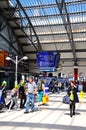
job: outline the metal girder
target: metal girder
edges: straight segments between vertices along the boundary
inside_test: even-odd
[[[5,24],[4,26],[0,26],[0,33],[6,26]],[[1,25],[1,24],[0,23],[0,25]]]
[[[22,10],[26,17],[29,23],[29,24],[31,27],[35,35],[37,41],[38,47],[38,51],[41,51],[42,49],[39,39],[33,26],[29,18],[29,17],[25,11],[23,6],[21,4],[19,0],[16,0],[18,4]]]
[[[47,15],[34,16],[29,16],[30,19],[37,19],[37,18],[41,19],[49,17],[51,18],[52,17],[57,17],[58,16],[59,18],[60,14],[48,14],[50,15],[45,14]],[[84,12],[73,12],[68,14],[71,15],[75,15],[82,14],[80,15],[86,14],[86,11],[82,11]],[[15,21],[16,20],[26,19],[26,17],[24,16],[20,17],[14,17]],[[61,15],[65,16],[67,14],[65,13]]]
[[[29,71],[30,69],[29,73],[32,69],[38,69],[38,67],[36,66],[32,67],[34,66],[29,66]],[[67,65],[63,64],[62,67],[62,68],[65,67],[63,68],[67,67],[65,68],[70,67],[71,67],[72,69],[73,65]],[[86,67],[85,63],[84,65],[79,65],[79,67]],[[32,73],[32,72],[31,71],[31,73]],[[35,72],[35,74],[36,74],[36,73]]]
[[[66,65],[63,64],[62,67],[66,68],[71,67],[72,69],[73,65],[68,65],[70,66]],[[86,67],[86,65],[77,65],[80,67]]]
[[[62,18],[64,24],[67,23],[67,25],[65,25],[65,28],[67,32],[68,37],[71,47],[73,54],[74,61],[74,65],[77,65],[77,61],[75,49],[75,44],[74,43],[73,36],[72,32],[71,25],[68,12],[67,13],[66,3],[65,5],[65,0],[62,0],[61,4],[60,2],[57,1],[59,0],[56,0],[56,3],[58,8],[61,15],[61,19]],[[67,16],[64,16],[62,15],[65,11],[66,15]],[[64,11],[64,12],[63,13],[63,11]]]
[[[38,51],[37,47],[35,45],[27,35],[23,29],[23,27],[22,29],[20,25],[19,27],[19,23],[18,25],[17,21],[15,21],[13,17],[10,17],[10,14],[6,14],[5,16],[6,18],[10,18],[17,26],[25,35],[27,38],[32,44],[36,50],[37,51]],[[3,11],[5,11],[4,9]],[[8,22],[9,22],[9,21],[8,20]],[[18,38],[18,37],[17,36],[17,38]]]
[[[3,20],[1,16],[0,15],[0,33],[6,26],[6,24],[3,24]],[[0,14],[1,15],[1,11]]]
[[[18,38],[15,33],[13,29],[12,32],[15,37],[16,41],[13,41],[11,42],[12,46],[15,42],[17,42],[18,48],[18,52],[19,50],[20,55],[24,55],[24,52],[22,47],[18,39]],[[12,29],[9,23],[8,24],[11,29]]]
[[[74,59],[72,58],[63,58],[61,59],[60,60],[60,61],[69,62],[74,62]],[[37,59],[28,59],[28,62],[32,63],[30,62],[32,62],[36,63],[37,61]],[[86,61],[86,58],[77,58],[77,61]],[[86,66],[86,65],[85,64],[85,66]]]
[[[0,32],[0,36],[7,42],[8,42],[11,47],[19,54],[21,53],[11,44],[12,43],[5,38],[7,37],[4,37]]]
[[[17,20],[16,22],[14,18],[10,16],[10,11],[8,14],[4,9],[0,9],[3,11],[1,12],[4,12],[3,16],[4,14],[7,20],[9,19],[15,23],[19,29],[23,32],[25,36],[27,36],[27,39],[31,42],[37,52],[38,50],[34,43],[33,44],[33,40],[32,42],[30,38],[29,38],[23,29],[24,28],[20,28],[22,27],[17,23]],[[10,24],[8,20],[9,26]],[[14,30],[13,27],[12,30]],[[18,38],[16,35],[15,36]],[[12,26],[11,25],[11,27],[12,27]],[[20,43],[20,45],[21,45],[21,44]]]
[[[61,61],[68,61],[66,62],[74,61],[74,59],[72,58],[62,58]],[[77,61],[86,61],[86,58],[77,58]]]
[[[69,41],[64,41],[62,42],[45,42],[40,44],[44,45],[48,45],[47,44],[49,45],[50,44],[66,44],[67,43],[68,45]],[[31,46],[31,44],[23,43],[21,43],[23,47],[24,46]],[[86,39],[85,41],[75,41],[75,43],[80,43],[78,44],[82,43],[86,43]]]
[[[53,36],[58,35],[56,36],[62,35],[60,36],[68,34],[66,33],[52,33],[54,34],[50,33],[46,33],[48,34],[36,34],[40,37],[41,36],[50,36],[55,35]],[[82,32],[72,32],[72,34],[82,34],[86,33],[86,32],[80,31]],[[18,35],[18,38],[24,38],[25,37],[26,39],[26,36],[22,35]],[[33,37],[36,35],[32,34]],[[27,35],[30,37],[32,35]],[[68,33],[70,34],[69,31]]]
[[[49,26],[57,26],[55,27],[59,26],[63,26],[64,24],[64,26],[68,24],[66,22],[65,24],[63,23],[59,24],[56,24],[48,25]],[[34,29],[35,28],[47,27],[48,26],[47,25],[34,25]],[[76,23],[71,23],[71,25],[86,24],[86,22],[78,22]],[[22,26],[20,27],[25,29],[27,28],[30,28],[30,26]],[[17,30],[21,28],[15,27],[11,27],[15,30]],[[11,20],[10,18],[9,21]]]
[[[72,53],[72,50],[71,49],[65,50],[59,50],[59,49],[57,50],[61,53]],[[38,52],[32,51],[24,51],[25,54],[36,54]],[[77,49],[74,51],[79,52],[86,52],[86,49]]]
[[[17,42],[19,52],[22,52],[19,54],[24,55],[24,52],[22,47],[16,35],[14,30],[12,30],[12,28],[9,23],[8,21],[8,24],[10,26],[11,30],[15,37]],[[11,10],[9,4],[9,2],[7,1],[9,13],[8,12],[9,17],[13,17],[15,13],[15,9]],[[14,42],[11,35],[10,37],[11,34],[9,29],[8,27],[9,37],[11,41],[11,44],[14,44],[15,42],[15,40]],[[5,20],[9,21],[7,19]],[[16,4],[16,6],[17,6],[17,5]]]
[[[41,9],[45,8],[56,7],[57,5],[53,3],[51,4],[44,4],[36,5],[32,6],[34,5],[29,6],[25,6],[24,8],[25,10],[30,9],[39,9],[43,8]],[[73,4],[82,3],[86,2],[86,0],[80,0],[76,1],[69,1],[65,3],[68,5],[72,4],[73,6]],[[19,10],[19,8],[18,7],[14,7],[14,9]],[[4,8],[7,10],[8,10],[8,8]],[[12,7],[11,9],[13,9]]]
[[[12,19],[16,24],[18,28],[22,31],[27,39],[31,42],[37,52],[38,50],[34,43],[33,42],[25,32],[23,29],[23,27],[22,29],[20,25],[19,27],[19,25],[12,17]],[[18,39],[18,36],[17,37]],[[27,44],[28,46],[28,43]]]
[[[21,46],[20,46],[21,44],[20,45],[18,40],[13,29],[11,27],[8,21],[7,21],[7,17],[11,17],[10,14],[7,13],[4,9],[0,8],[1,11],[2,13],[0,15],[3,17],[3,19],[5,19],[6,23],[10,28],[15,37],[15,38],[18,44],[19,50],[21,49],[22,51],[21,53],[24,51],[22,49]],[[20,54],[20,52],[16,51],[19,54]],[[12,43],[11,43],[12,44]],[[13,45],[12,46],[13,46]],[[15,48],[15,47],[14,47]]]

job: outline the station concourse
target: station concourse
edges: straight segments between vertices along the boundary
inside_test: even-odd
[[[33,113],[24,114],[24,110],[15,110],[15,109],[9,112],[5,110],[4,109],[1,113],[0,111],[0,128],[4,130],[6,129],[11,130],[24,130],[22,129],[31,130],[77,130],[75,129],[81,130],[85,130],[86,128],[86,121],[85,123],[86,115],[86,94],[84,100],[77,103],[76,108],[76,115],[71,118],[70,115],[69,109],[69,105],[63,104],[62,102],[62,98],[66,93],[64,92],[59,93],[61,94],[50,94],[49,97],[49,101],[46,105],[38,107],[36,103],[35,106],[35,112]]]
[[[26,114],[24,114],[24,109],[18,110],[14,109],[9,112],[5,107],[0,112],[0,129],[3,130],[46,130],[86,130],[86,0],[0,0],[0,91],[2,86],[3,81],[6,83],[6,90],[7,92],[11,90],[16,87],[18,89],[21,78],[25,83],[29,82],[27,80],[30,75],[33,76],[37,84],[40,77],[44,78],[46,84],[46,88],[50,87],[48,83],[49,83],[49,77],[58,79],[58,86],[62,84],[63,89],[71,81],[75,81],[79,85],[83,84],[83,89],[85,96],[83,100],[76,104],[76,115],[70,118],[69,106],[62,103],[63,96],[67,94],[64,90],[59,93],[61,94],[49,92],[49,102],[45,105],[39,106],[35,102],[35,112]],[[80,99],[80,90],[78,91],[78,95]],[[51,88],[48,89],[51,91]]]

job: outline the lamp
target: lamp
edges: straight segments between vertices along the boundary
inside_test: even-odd
[[[15,67],[15,87],[17,85],[18,81],[17,80],[17,76],[18,64],[20,62],[23,60],[27,60],[28,58],[29,57],[25,56],[22,58],[18,60],[18,56],[17,55],[15,60],[10,57],[6,57],[6,60],[10,61],[9,60],[13,61],[13,64],[14,62],[16,66]]]

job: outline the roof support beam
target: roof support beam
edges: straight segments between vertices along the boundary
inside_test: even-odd
[[[55,17],[60,16],[60,14],[48,14],[50,15],[45,14],[45,15],[36,16],[32,16],[28,17],[32,20],[35,19],[46,19],[48,17],[53,17],[51,18]],[[76,15],[81,14],[81,15],[86,14],[86,11],[82,11],[84,12],[79,12],[67,13],[72,16],[72,15]],[[15,20],[19,20],[26,19],[26,17],[24,16],[20,17],[14,17]],[[64,14],[62,14],[64,17],[66,15],[65,11]]]
[[[67,44],[65,43],[69,44],[69,41],[64,41],[62,42],[44,42],[40,44],[44,45],[55,44]],[[27,44],[27,43],[22,43],[21,42],[22,46],[30,46],[32,45],[28,43],[28,45]],[[80,43],[78,44],[82,43],[86,43],[86,39],[85,41],[75,41],[75,43]]]
[[[60,60],[60,61],[69,62],[74,62],[74,59],[72,58],[63,58],[61,59]],[[27,60],[31,63],[32,62],[36,63],[38,61],[35,59],[29,59]],[[77,58],[77,61],[82,61],[80,62],[85,61],[86,61],[86,58]],[[86,64],[85,65],[86,67]],[[70,65],[69,64],[69,66],[70,66]]]
[[[15,39],[17,42],[19,50],[21,50],[19,53],[17,49],[17,51],[15,50],[18,54],[22,55],[23,51],[21,45],[20,43],[19,45],[19,41],[17,37],[18,36],[16,36],[14,31],[10,25],[7,19],[8,17],[12,17],[10,15],[10,13],[8,13],[2,8],[0,8],[1,14],[0,14],[2,18],[6,21],[7,26],[8,24],[8,29],[10,26],[10,28],[12,32],[15,37]],[[11,44],[13,44],[15,42],[13,41],[12,40]],[[10,32],[9,36],[12,34]],[[12,45],[10,45],[14,47],[12,48],[16,48]],[[8,40],[8,43],[11,43],[9,41]],[[7,30],[9,31],[9,29]],[[9,10],[9,12],[10,12],[10,11]],[[3,37],[3,36],[2,35],[2,37]],[[11,39],[10,38],[10,40],[11,40]],[[21,53],[20,54],[20,52],[21,52]],[[8,33],[9,33],[9,32],[8,32]]]
[[[38,47],[38,52],[40,50],[41,52],[42,48],[41,45],[39,41],[39,39],[33,26],[27,14],[24,9],[24,6],[23,8],[19,0],[16,0],[18,4],[22,10],[28,21],[28,22],[32,29],[35,35],[37,41]]]
[[[63,0],[61,1],[63,2],[58,2],[58,0],[56,0],[56,3],[58,8],[61,15],[62,20],[63,20],[64,25],[67,32],[68,37],[71,47],[73,54],[74,61],[74,65],[77,65],[77,61],[75,49],[75,44],[74,43],[73,36],[72,32],[71,25],[69,17],[67,10],[65,1]],[[64,16],[61,14],[65,13],[67,15],[65,16]],[[64,24],[67,23],[66,25]]]
[[[62,36],[68,34],[66,32],[62,33],[56,33],[56,32],[52,34],[51,32],[49,33],[41,34],[43,33],[37,34],[39,37],[46,36],[52,36],[55,35],[53,36],[58,35],[56,36],[61,35]],[[80,31],[82,32],[72,32],[72,34],[85,34],[86,32],[84,31]],[[18,38],[24,38],[25,37],[26,39],[26,36],[22,35],[19,35]],[[32,34],[27,35],[30,37],[31,35],[31,37],[35,37],[35,35],[34,34],[30,35]],[[69,33],[68,31],[69,35],[71,34]],[[47,32],[47,31],[46,30],[46,32]]]
[[[2,13],[3,11],[3,16],[5,16],[7,20],[8,18],[15,23],[18,28],[22,31],[27,38],[32,44],[34,47],[37,52],[38,50],[37,48],[33,42],[32,40],[31,42],[31,40],[27,35],[24,30],[24,28],[20,28],[22,27],[16,22],[18,21],[14,21],[16,20],[12,17],[11,17],[9,13],[7,13],[3,8],[2,11],[3,9]],[[10,24],[8,20],[9,26]],[[10,12],[10,11],[9,10],[9,12]],[[18,38],[18,37],[17,36],[17,38]]]
[[[71,49],[65,50],[59,50],[59,49],[57,50],[61,53],[72,53],[72,50]],[[24,51],[25,54],[36,54],[38,52],[34,51]],[[86,52],[86,49],[77,49],[74,51],[79,52]]]
[[[57,26],[55,27],[59,26],[61,26],[65,25],[63,26],[67,25],[67,23],[64,23],[60,24],[56,24],[48,25],[49,26]],[[47,27],[47,24],[45,25],[34,25],[34,28],[38,28]],[[71,23],[71,25],[77,25],[82,24],[86,24],[86,22],[78,22],[76,23]],[[28,26],[21,26],[21,28],[28,29],[26,28],[30,28],[29,24]],[[15,26],[11,28],[15,29],[13,30],[16,30],[21,29]],[[8,20],[11,21],[11,19]]]
[[[18,50],[13,46],[11,42],[6,39],[6,37],[4,37],[0,32],[0,36],[8,43],[9,43],[10,46],[19,54],[20,54]]]
[[[46,8],[56,7],[56,4],[52,3],[53,4],[43,4],[35,5],[27,6],[23,7],[26,9],[24,10],[31,9],[29,10],[33,9],[31,10],[35,9],[39,9],[43,8],[41,9]],[[74,1],[66,2],[67,5],[73,4],[72,5],[79,3],[83,3],[86,2],[86,0],[77,0],[79,1]],[[14,9],[19,10],[19,8],[18,7],[14,7]],[[8,10],[8,8],[4,8],[7,10]],[[12,9],[13,9],[13,8],[12,7]]]

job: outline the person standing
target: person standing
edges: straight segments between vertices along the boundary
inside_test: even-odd
[[[37,87],[35,82],[34,81],[32,76],[31,76],[28,78],[29,82],[27,84],[28,93],[27,93],[26,106],[24,114],[25,113],[29,113],[30,101],[31,103],[31,112],[34,112],[34,103],[35,95],[37,91]]]
[[[52,93],[57,92],[58,92],[58,95],[60,93],[58,85],[58,81],[57,79],[54,83],[52,91]]]
[[[25,90],[24,85],[25,84],[21,84],[19,88],[19,93],[20,103],[20,107],[21,109],[25,108],[26,98]]]
[[[70,108],[70,116],[73,117],[71,116],[75,115],[75,108],[76,102],[80,102],[79,101],[77,93],[77,88],[73,80],[72,82],[71,80],[70,85],[68,89],[68,92],[67,92],[69,96],[71,101]]]
[[[3,101],[4,105],[5,104],[6,92],[7,82],[4,80],[1,85],[0,88],[1,91],[2,89],[2,97],[1,97]]]
[[[41,83],[39,87],[38,85],[38,91],[39,97],[38,102],[39,102],[38,106],[42,105],[43,103],[42,104],[42,100],[44,93],[44,89],[45,83],[44,85],[44,80],[41,80]]]

